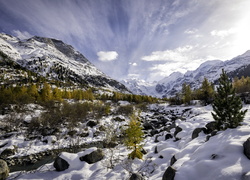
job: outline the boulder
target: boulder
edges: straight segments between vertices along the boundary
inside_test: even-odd
[[[69,163],[65,160],[59,156],[58,155],[53,164],[54,168],[55,166],[56,171],[63,171],[69,168]]]
[[[172,138],[174,137],[170,134],[166,134],[165,136],[165,140],[167,140],[171,138]]]
[[[170,161],[170,166],[171,166],[178,160],[175,158],[175,154],[174,157],[173,155]]]
[[[211,121],[213,122],[208,122],[210,123],[206,124],[205,128],[206,126],[207,132],[208,134],[214,131],[215,129],[216,131],[216,122],[215,121]]]
[[[176,171],[172,166],[169,166],[166,170],[163,175],[162,180],[174,180],[175,175]]]
[[[144,179],[141,175],[137,173],[133,173],[130,177],[129,180],[144,180]]]
[[[198,137],[200,132],[203,131],[204,133],[205,129],[206,128],[198,128],[194,129],[194,130],[192,134],[192,139],[194,139]]]
[[[183,130],[182,129],[182,128],[178,126],[175,128],[174,136],[176,139],[176,135]]]
[[[249,160],[250,158],[250,136],[243,144],[243,148],[244,150],[243,151],[245,155]]]
[[[9,175],[9,167],[8,167],[6,162],[4,160],[0,159],[0,180],[2,180],[6,179]]]
[[[104,157],[104,155],[101,149],[97,149],[96,151],[91,152],[91,153],[86,155],[79,158],[81,160],[79,161],[84,161],[88,163],[88,164],[92,164],[97,162],[103,159]]]
[[[153,136],[156,134],[158,134],[160,132],[156,129],[154,129],[150,131],[150,135]]]
[[[143,123],[143,126],[144,130],[148,130],[153,129],[155,128],[148,122],[144,122],[146,123]]]
[[[92,121],[88,121],[86,125],[92,128],[98,124],[96,123],[98,122],[94,121],[90,120]]]

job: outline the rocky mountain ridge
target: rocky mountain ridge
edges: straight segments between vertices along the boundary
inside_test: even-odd
[[[150,87],[145,83],[142,85],[134,80],[127,80],[124,84],[134,93],[140,94],[141,93],[154,96],[161,97],[170,97],[175,95],[181,91],[182,85],[184,82],[190,85],[192,89],[196,89],[200,87],[205,77],[212,83],[216,84],[219,77],[223,69],[225,70],[230,78],[245,76],[250,76],[250,50],[243,54],[236,57],[228,61],[214,60],[207,61],[201,64],[197,69],[193,71],[189,71],[184,74],[179,72],[175,72],[154,84],[153,88],[151,83]],[[149,92],[145,90],[150,89]]]
[[[49,79],[57,80],[63,82],[69,82],[72,84],[82,87],[92,87],[101,88],[113,91],[129,92],[125,86],[119,82],[110,78],[102,72],[89,62],[87,58],[77,51],[71,46],[59,40],[49,38],[39,37],[36,36],[25,40],[21,40],[16,37],[6,34],[0,33],[0,51],[2,55],[9,57],[12,61],[29,70]]]

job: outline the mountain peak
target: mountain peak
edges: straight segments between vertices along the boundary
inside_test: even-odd
[[[79,86],[84,87],[92,87],[103,88],[114,91],[120,91],[129,92],[124,85],[112,79],[106,75],[98,69],[85,58],[82,54],[75,50],[72,46],[65,43],[63,41],[49,38],[35,36],[29,39],[20,41],[19,39],[9,35],[1,34],[0,39],[0,51],[5,54],[9,56],[17,63],[28,70],[32,71],[40,75],[48,78],[65,82],[65,81],[70,82]]]

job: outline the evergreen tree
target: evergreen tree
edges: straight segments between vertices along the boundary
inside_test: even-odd
[[[182,86],[182,90],[183,102],[186,104],[190,104],[190,102],[192,99],[192,92],[189,84],[188,86],[185,82]]]
[[[143,133],[140,121],[138,117],[134,112],[130,117],[129,127],[126,129],[125,133],[126,137],[125,140],[125,145],[126,145],[128,149],[133,149],[133,151],[129,154],[129,158],[133,159],[135,158],[142,159],[143,155],[141,151],[142,147],[141,142],[142,144],[143,138],[144,133]]]
[[[212,105],[214,113],[212,111],[212,115],[217,124],[217,129],[220,130],[230,128],[234,128],[238,126],[243,120],[244,117],[247,110],[243,111],[241,111],[242,107],[242,103],[240,98],[236,96],[235,91],[230,80],[224,70],[222,70],[222,74],[220,76],[219,81],[219,85],[217,89],[217,94],[216,92],[214,102]]]
[[[204,81],[202,83],[201,89],[200,91],[201,95],[200,99],[204,101],[205,105],[209,104],[210,103],[211,103],[213,97],[214,91],[212,86],[211,83],[208,82],[207,78],[204,78]]]

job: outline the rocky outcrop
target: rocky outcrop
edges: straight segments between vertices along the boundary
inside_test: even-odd
[[[55,166],[56,171],[63,171],[69,168],[69,163],[65,160],[59,156],[58,155],[53,164],[54,168]]]
[[[101,149],[97,149],[97,150],[92,152],[92,153],[86,155],[79,158],[81,160],[79,161],[84,161],[90,164],[96,163],[97,162],[103,159],[104,157],[104,155]]]
[[[6,179],[9,175],[9,169],[6,162],[4,160],[0,159],[0,180],[2,180]]]

